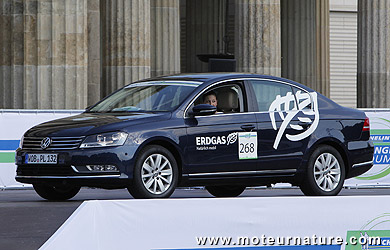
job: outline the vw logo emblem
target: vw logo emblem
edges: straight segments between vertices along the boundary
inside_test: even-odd
[[[48,137],[47,137],[42,140],[40,145],[43,150],[49,147],[52,141],[52,139]]]

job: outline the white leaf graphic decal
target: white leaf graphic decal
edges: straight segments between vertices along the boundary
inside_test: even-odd
[[[298,119],[299,121],[309,123],[313,121],[309,118],[307,117],[298,117]]]
[[[277,95],[275,100],[271,104],[269,109],[271,122],[274,130],[278,130],[276,123],[275,114],[279,114],[280,117],[283,121],[279,128],[278,132],[273,145],[274,149],[277,149],[280,141],[288,125],[294,130],[303,131],[302,133],[294,135],[286,134],[286,138],[291,141],[298,141],[303,139],[311,135],[317,127],[319,122],[319,115],[317,97],[317,92],[308,93],[297,91],[295,95],[298,105],[298,107],[295,103],[295,98],[290,91],[284,96]],[[310,116],[314,116],[314,121],[308,117],[297,117],[300,122],[309,124],[306,130],[300,125],[296,124],[290,124],[293,118],[300,112],[304,115]],[[292,102],[295,107],[290,108]]]
[[[235,143],[238,137],[237,132],[232,132],[234,133],[230,133],[227,137],[227,145],[229,145]]]
[[[303,130],[303,127],[299,125],[290,124],[290,127],[296,130]]]

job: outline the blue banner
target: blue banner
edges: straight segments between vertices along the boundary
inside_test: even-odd
[[[377,145],[379,146],[375,146],[374,157],[374,164],[390,164],[390,146]]]
[[[0,150],[16,150],[19,146],[19,142],[21,141],[17,140],[0,140]]]
[[[379,143],[388,142],[390,143],[390,135],[372,135],[370,136],[372,141],[375,143]]]

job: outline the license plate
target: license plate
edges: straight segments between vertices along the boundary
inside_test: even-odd
[[[25,163],[28,164],[57,164],[57,154],[26,154],[25,157]]]

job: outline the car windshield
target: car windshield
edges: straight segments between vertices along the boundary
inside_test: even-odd
[[[114,112],[159,111],[171,111],[177,108],[187,97],[193,90],[201,84],[200,82],[180,81],[157,81],[152,82],[144,82],[131,84],[113,94],[99,103],[87,112]]]

